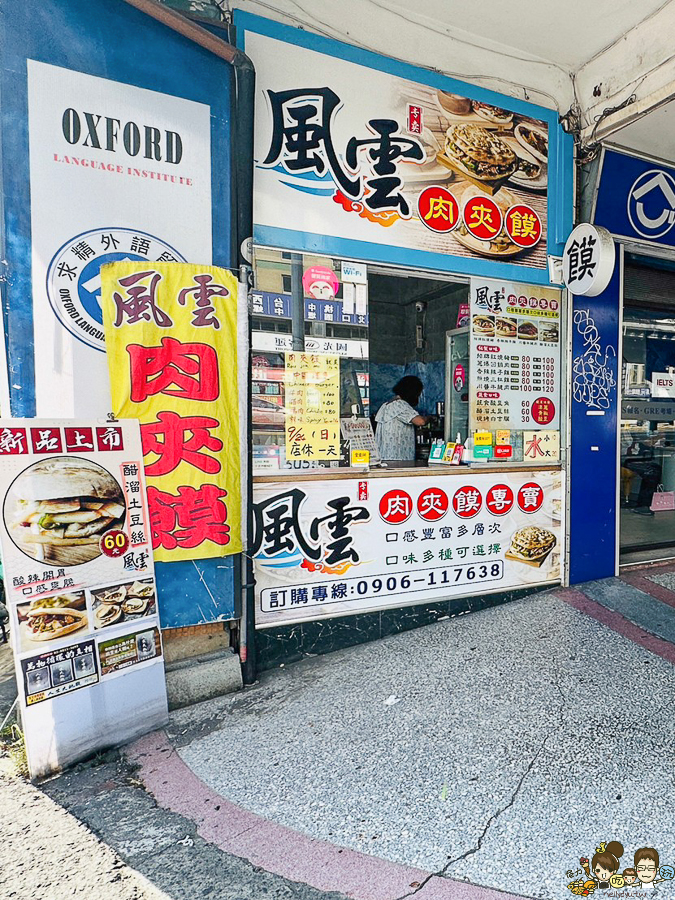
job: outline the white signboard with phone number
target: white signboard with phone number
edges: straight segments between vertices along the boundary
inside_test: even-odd
[[[298,484],[279,482],[257,484],[254,489],[254,523],[253,548],[256,582],[256,626],[261,629],[289,622],[306,621],[536,585],[560,580],[563,537],[561,517],[562,473],[557,471],[493,474],[468,472],[427,474],[421,476],[309,481]]]

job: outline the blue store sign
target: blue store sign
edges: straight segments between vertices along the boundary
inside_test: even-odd
[[[604,226],[617,237],[638,244],[666,247],[675,247],[675,168],[650,160],[613,150],[605,150],[601,162],[598,191],[592,219],[595,224]]]

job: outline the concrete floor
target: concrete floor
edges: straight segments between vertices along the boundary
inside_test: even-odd
[[[560,599],[565,592],[545,594],[292,666],[267,675],[260,685],[212,705],[202,720],[189,710],[174,714],[170,733],[185,763],[213,790],[243,808],[301,833],[393,862],[531,897],[559,897],[566,893],[567,870],[577,870],[579,856],[591,856],[600,841],[620,840],[627,850],[621,868],[631,865],[633,850],[646,845],[659,848],[663,862],[675,862],[671,804],[674,785],[672,759],[675,724],[670,712],[675,694],[675,671],[671,663]],[[632,593],[636,612],[660,601],[616,579],[601,584],[603,610],[620,606],[631,622],[625,594]],[[660,624],[675,640],[675,609],[661,602]]]

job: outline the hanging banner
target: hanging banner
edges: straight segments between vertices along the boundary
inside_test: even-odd
[[[105,746],[121,743],[161,726],[167,719],[167,702],[139,429],[137,421],[96,421],[0,419],[0,492],[2,496],[0,539],[20,703],[31,777],[45,776]],[[111,666],[109,644],[125,648],[125,656]]]
[[[306,621],[555,582],[561,579],[561,556],[564,546],[562,520],[562,472],[543,472],[440,475],[307,481],[300,486],[277,483],[255,484],[253,553],[256,585],[256,627],[263,628],[290,622]]]
[[[102,268],[102,294],[113,407],[117,415],[140,419],[153,549],[158,562],[222,556],[241,552],[241,481],[238,353],[237,348],[238,282],[230,272],[218,267],[168,263],[115,263]]]
[[[292,460],[337,460],[340,456],[340,372],[339,357],[301,352],[290,352],[285,355],[285,399],[286,409],[285,424],[286,458]]]
[[[518,431],[528,428],[544,428],[554,430],[560,428],[561,310],[561,291],[532,285],[474,278],[471,282],[470,305],[470,372],[471,427],[490,432],[504,429]]]

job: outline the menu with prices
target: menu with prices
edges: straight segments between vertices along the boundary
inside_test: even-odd
[[[31,777],[44,777],[100,748],[124,742],[166,722],[167,706],[150,530],[139,426],[137,420],[89,421],[0,420],[0,487],[2,494],[0,537],[12,644]],[[118,643],[134,647],[124,660],[111,661],[109,645]],[[133,666],[134,672],[121,679],[121,669]]]
[[[561,292],[553,289],[486,279],[471,279],[470,396],[471,430],[492,431],[507,429],[515,431],[540,428],[554,430],[560,428],[561,308]]]

